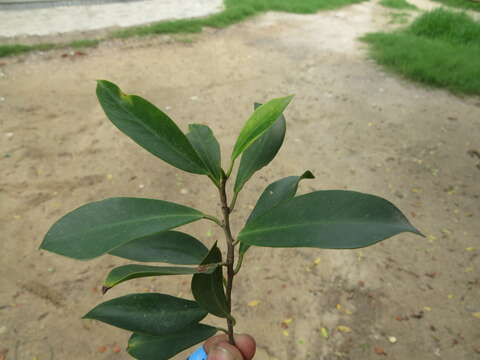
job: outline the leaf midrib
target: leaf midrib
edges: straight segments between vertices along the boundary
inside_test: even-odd
[[[124,224],[141,223],[147,222],[149,221],[158,219],[158,220],[167,218],[184,217],[188,216],[184,214],[169,214],[171,215],[155,216],[151,216],[143,218],[140,220],[136,219],[128,220],[120,222],[101,225],[95,227],[95,228],[82,232],[82,237],[92,233],[98,232],[109,228],[113,228]],[[65,239],[68,239],[77,237],[76,234],[72,234],[57,238],[62,241]],[[200,213],[198,216],[198,219],[202,218],[203,214]],[[193,214],[189,216],[194,217]],[[167,228],[172,228],[171,226]],[[151,234],[152,236],[155,232]]]
[[[216,163],[215,159],[211,156],[210,151],[209,152],[207,148],[206,150],[206,143],[203,142],[202,139],[199,139],[196,133],[191,131],[190,134],[197,139],[198,142],[203,153],[206,157],[208,161],[208,162],[203,161],[200,156],[199,158],[202,162],[208,169],[212,176],[214,176],[216,179],[219,174],[217,174],[215,170],[219,170],[214,168]],[[194,150],[195,152],[195,148],[192,146]]]
[[[318,225],[323,225],[334,224],[339,225],[344,224],[355,225],[359,225],[372,224],[372,222],[338,222],[326,221],[324,222],[318,222],[300,223],[288,225],[283,225],[272,227],[274,226],[268,227],[262,227],[261,229],[246,231],[241,231],[238,237],[240,239],[245,236],[254,234],[263,233],[271,231],[271,232],[275,231],[301,227],[313,225],[313,226]],[[401,228],[402,226],[393,223],[387,222],[377,222],[383,225],[389,225],[395,227]]]
[[[158,135],[156,131],[155,131],[149,126],[141,121],[140,118],[130,111],[128,109],[122,101],[112,96],[109,91],[110,96],[114,101],[118,105],[134,119],[134,123],[141,126],[145,129],[156,138],[166,141],[170,145],[169,148],[175,153],[180,156],[183,160],[187,160],[188,163],[195,165],[194,168],[199,168],[198,164],[197,164],[187,157],[185,157],[185,154],[180,151],[168,141],[168,137],[163,137]],[[130,97],[132,95],[126,95]],[[154,106],[153,104],[150,105]],[[193,151],[193,146],[192,149]]]

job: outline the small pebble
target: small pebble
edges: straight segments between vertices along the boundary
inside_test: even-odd
[[[397,342],[397,338],[393,336],[389,336],[388,339],[390,343],[395,344]]]
[[[180,191],[181,194],[184,195],[188,194],[189,193],[188,189],[184,188],[183,187]]]
[[[139,184],[138,188],[139,186],[139,189],[142,189],[146,186],[143,184]]]

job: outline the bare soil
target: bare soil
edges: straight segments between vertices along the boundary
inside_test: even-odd
[[[366,47],[356,39],[364,33],[388,28],[388,11],[371,2],[313,15],[270,13],[224,30],[207,30],[199,36],[165,37],[108,42],[80,53],[49,52],[2,60],[0,84],[1,163],[0,194],[1,259],[0,276],[0,359],[28,360],[73,359],[130,359],[124,349],[129,334],[104,324],[80,319],[89,309],[104,300],[132,292],[157,291],[190,298],[189,277],[144,279],[124,283],[102,297],[100,289],[105,274],[124,260],[108,256],[84,263],[37,250],[45,233],[61,215],[87,202],[114,196],[156,197],[193,206],[215,214],[219,198],[206,179],[177,171],[134,144],[107,120],[95,97],[95,78],[116,81],[125,91],[146,97],[170,114],[184,130],[192,121],[211,125],[227,155],[254,102],[292,93],[297,95],[286,113],[288,124],[286,144],[270,167],[257,174],[240,195],[233,225],[237,232],[260,192],[269,182],[310,169],[317,177],[301,184],[301,192],[322,189],[349,189],[381,195],[398,205],[427,238],[404,234],[369,248],[352,251],[252,248],[234,285],[234,309],[239,331],[253,334],[258,342],[258,359],[324,359],[471,360],[480,358],[479,198],[480,194],[480,97],[461,98],[441,90],[427,89],[388,73],[367,58]],[[221,232],[208,221],[183,228],[209,244],[222,239]],[[209,322],[223,326],[222,320],[208,317]]]

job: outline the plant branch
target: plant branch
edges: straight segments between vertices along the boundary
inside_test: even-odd
[[[226,261],[227,267],[227,279],[226,290],[227,306],[230,313],[231,311],[231,296],[233,283],[234,273],[234,246],[233,244],[234,240],[231,233],[230,224],[230,214],[231,210],[228,206],[228,204],[225,186],[226,182],[228,178],[223,176],[219,191],[223,217],[223,227],[227,243],[227,257]],[[235,345],[233,329],[234,325],[232,318],[227,318],[228,330],[228,335],[230,344]],[[227,172],[227,177],[229,174]]]

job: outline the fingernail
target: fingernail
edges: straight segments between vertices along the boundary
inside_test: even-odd
[[[218,345],[213,348],[209,355],[209,359],[220,360],[237,360],[230,352],[230,351],[224,348],[220,345]]]

